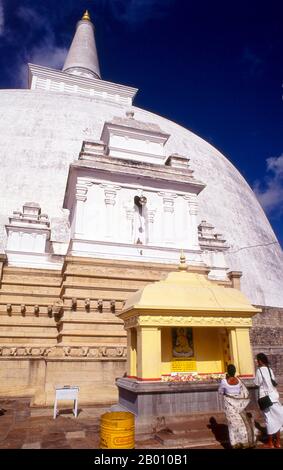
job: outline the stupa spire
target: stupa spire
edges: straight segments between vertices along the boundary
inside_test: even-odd
[[[63,67],[63,72],[84,77],[101,79],[97,52],[94,33],[94,26],[91,20],[88,10],[86,10],[81,20],[77,24],[76,31],[70,48]]]

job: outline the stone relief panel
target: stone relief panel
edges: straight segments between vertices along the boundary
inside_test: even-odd
[[[46,347],[10,347],[6,346],[0,347],[0,356],[8,358],[11,357],[37,357],[69,359],[81,358],[88,359],[104,359],[111,358],[115,359],[122,358],[126,358],[127,350],[126,346],[104,345],[87,347],[78,346]]]

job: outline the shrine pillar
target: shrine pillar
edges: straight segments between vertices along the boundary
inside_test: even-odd
[[[135,328],[128,328],[127,331],[127,375],[131,377],[136,377],[137,375],[137,332]]]
[[[143,380],[147,379],[153,379],[160,380],[161,376],[161,332],[160,328],[156,327],[147,327],[139,326],[137,329],[137,374],[138,378]]]
[[[252,350],[250,341],[249,332],[249,328],[237,328],[229,330],[229,338],[230,348],[232,359],[232,363],[236,366],[237,374],[242,375],[249,375],[254,376],[254,367]]]

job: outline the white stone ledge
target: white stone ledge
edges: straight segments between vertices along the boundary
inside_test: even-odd
[[[160,263],[177,264],[179,263],[180,252],[179,248],[157,246],[124,244],[115,242],[108,242],[73,239],[71,243],[69,255],[76,256],[102,258],[110,258],[116,260],[121,260],[140,261]],[[205,266],[202,259],[200,250],[183,250],[188,264],[194,266]]]
[[[6,250],[8,261],[8,266],[14,267],[18,267],[40,269],[61,270],[63,263],[63,257],[50,254],[45,254],[30,252],[21,252]]]
[[[130,106],[138,90],[139,89],[106,81],[100,79],[88,78],[73,75],[46,67],[33,64],[28,64],[29,80],[29,87],[34,90],[35,89],[72,94],[95,96],[105,101],[109,101],[113,102],[120,101],[124,104]]]

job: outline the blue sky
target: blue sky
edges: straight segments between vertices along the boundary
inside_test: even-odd
[[[254,190],[264,208],[278,238],[283,246],[283,27],[283,5],[281,1],[257,2],[253,0],[232,2],[201,0],[196,1],[186,0],[65,0],[60,2],[53,0],[0,0],[0,88],[14,88],[25,87],[27,79],[26,66],[27,61],[57,68],[61,68],[78,20],[88,7],[96,27],[96,37],[102,75],[105,80],[131,85],[141,89],[134,104],[169,118],[185,126],[205,139],[224,153],[243,175]]]

